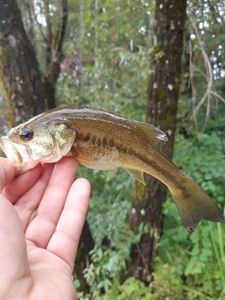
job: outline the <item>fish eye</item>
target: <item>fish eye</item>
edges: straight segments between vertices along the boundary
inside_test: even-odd
[[[20,138],[25,141],[28,141],[32,139],[33,137],[33,131],[27,128],[23,128],[20,133]]]

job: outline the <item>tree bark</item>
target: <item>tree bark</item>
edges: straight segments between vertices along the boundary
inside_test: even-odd
[[[48,105],[50,109],[51,108],[55,107],[55,97],[56,85],[60,72],[60,67],[64,57],[64,54],[62,49],[64,38],[65,37],[68,18],[68,0],[61,0],[60,3],[61,4],[60,9],[60,16],[58,25],[56,30],[53,35],[51,28],[52,26],[50,20],[48,22],[50,28],[46,46],[47,51],[46,56],[49,59],[46,59],[46,87],[52,97],[49,97]],[[47,19],[50,19],[49,15]]]
[[[169,141],[165,144],[160,146],[160,150],[167,158],[172,159],[176,126],[176,121],[179,91],[181,74],[181,64],[185,24],[186,18],[186,0],[156,0],[155,11],[155,29],[156,43],[151,52],[150,58],[151,66],[151,71],[149,81],[148,92],[147,121],[159,127],[169,135]],[[130,223],[133,230],[138,230],[139,224],[144,223],[147,227],[147,232],[142,234],[139,244],[133,245],[132,252],[132,261],[129,272],[146,283],[147,276],[151,275],[154,258],[157,254],[159,238],[162,234],[163,226],[163,205],[167,196],[167,188],[157,180],[149,177],[147,187],[145,190],[139,183],[135,183],[132,207],[130,217]]]
[[[44,79],[41,73],[38,62],[35,55],[35,52],[28,38],[23,25],[20,11],[16,1],[10,0],[0,0],[0,64],[0,76],[1,86],[4,92],[4,96],[8,103],[9,110],[7,119],[11,127],[12,126],[25,120],[36,114],[41,112],[47,108],[48,104],[47,92],[44,83]]]
[[[85,221],[84,227],[81,236],[77,253],[76,262],[77,262],[74,267],[74,277],[79,279],[80,283],[80,287],[78,288],[82,291],[87,292],[90,290],[90,287],[84,276],[84,271],[90,263],[91,260],[90,251],[94,249],[95,245],[95,242],[92,236],[92,234],[89,225],[87,221]]]

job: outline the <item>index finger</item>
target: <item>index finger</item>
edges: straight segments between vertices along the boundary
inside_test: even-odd
[[[16,172],[16,170],[12,163],[6,158],[1,158],[0,156],[0,192],[1,192],[3,188],[11,182],[15,176]]]
[[[62,258],[72,269],[73,267],[77,249],[79,241],[83,226],[85,221],[89,203],[91,190],[91,186],[88,180],[83,178],[78,178],[73,184],[68,194],[64,208],[59,219],[58,223],[52,236],[48,244],[47,249],[56,255]]]

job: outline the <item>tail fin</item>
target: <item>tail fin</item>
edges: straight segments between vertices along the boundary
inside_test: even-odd
[[[177,189],[171,190],[174,199],[183,223],[189,234],[193,233],[198,223],[202,220],[207,220],[217,222],[224,220],[223,212],[221,210],[217,205],[208,195],[204,193],[198,185],[191,179],[187,178],[182,186]]]

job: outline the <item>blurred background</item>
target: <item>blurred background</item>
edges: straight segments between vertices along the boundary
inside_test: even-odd
[[[0,126],[1,134],[10,128],[49,108],[68,104],[100,108],[128,118],[152,123],[167,133],[170,141],[160,150],[189,175],[224,209],[225,197],[225,0],[219,0],[113,0],[6,0],[0,0]],[[165,187],[155,180],[148,178],[148,188],[144,188],[124,171],[104,172],[81,168],[78,175],[87,177],[92,183],[93,195],[86,224],[82,236],[74,273],[74,283],[77,288],[80,299],[156,300],[160,299],[173,300],[190,299],[225,300],[225,225],[202,222],[190,237],[182,226],[175,205]]]

